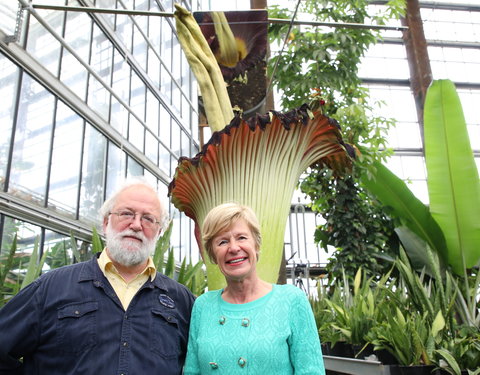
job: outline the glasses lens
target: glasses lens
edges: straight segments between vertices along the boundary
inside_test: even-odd
[[[126,210],[122,210],[117,213],[118,216],[121,221],[132,220],[135,216],[135,215],[132,211]]]
[[[147,214],[146,214],[142,216],[142,222],[145,226],[150,228],[154,226],[156,223],[156,219],[153,215]]]

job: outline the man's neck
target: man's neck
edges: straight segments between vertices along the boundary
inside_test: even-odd
[[[136,276],[143,272],[146,266],[148,261],[144,263],[138,265],[132,266],[125,266],[118,263],[112,260],[113,264],[117,270],[118,272],[127,283],[134,279]]]
[[[148,258],[143,262],[137,265],[127,266],[119,263],[113,259],[109,252],[107,247],[106,251],[108,256],[108,257],[119,274],[127,283],[134,279],[135,277],[143,272],[147,266],[148,262]]]

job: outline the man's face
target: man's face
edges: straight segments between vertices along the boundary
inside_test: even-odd
[[[146,187],[141,185],[136,185],[126,189],[119,194],[110,215],[104,221],[104,230],[106,237],[107,252],[113,261],[125,266],[135,266],[146,262],[149,255],[153,253],[157,239],[161,229],[157,222],[152,223],[144,219],[152,217],[159,221],[161,214],[161,210],[160,203],[155,193]],[[133,213],[133,217],[129,218],[122,214],[126,213]]]

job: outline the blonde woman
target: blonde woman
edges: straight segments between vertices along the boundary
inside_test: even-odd
[[[202,230],[205,249],[211,260],[217,265],[226,279],[227,285],[224,289],[208,292],[197,298],[193,308],[186,362],[184,369],[185,375],[202,374],[251,374],[276,375],[325,374],[318,333],[311,307],[304,293],[292,285],[273,285],[260,279],[257,274],[256,268],[261,244],[261,237],[259,223],[254,213],[250,208],[233,203],[227,203],[216,207],[209,212],[204,222]]]

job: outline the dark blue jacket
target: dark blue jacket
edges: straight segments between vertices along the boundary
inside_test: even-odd
[[[157,273],[153,282],[149,280],[142,286],[125,311],[111,286],[99,268],[96,257],[89,261],[53,270],[43,275],[20,292],[0,310],[0,374],[17,375],[57,375],[81,374],[86,375],[141,375],[145,374],[158,375],[181,374],[186,352],[190,316],[194,298],[187,288],[161,274]],[[23,356],[23,364],[17,360]]]

